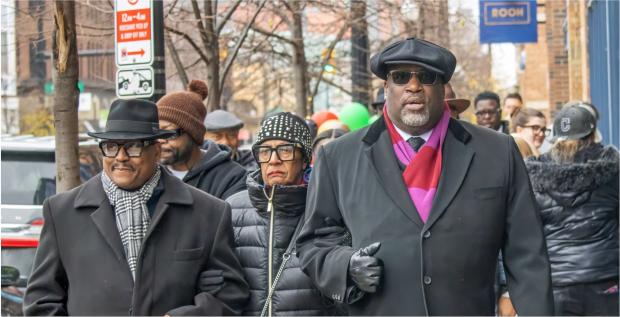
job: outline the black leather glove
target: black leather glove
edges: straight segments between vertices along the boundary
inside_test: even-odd
[[[212,295],[216,294],[223,288],[224,284],[223,270],[208,270],[201,273],[199,283],[200,290],[203,292],[206,292]]]
[[[368,246],[359,250],[353,254],[350,260],[348,273],[350,278],[357,286],[362,291],[368,293],[372,293],[376,292],[378,286],[380,285],[383,272],[383,264],[381,260],[373,256],[380,248],[380,242],[375,242]]]

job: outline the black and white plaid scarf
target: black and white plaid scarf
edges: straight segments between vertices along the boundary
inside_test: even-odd
[[[127,191],[120,188],[103,172],[101,177],[103,186],[110,203],[115,209],[117,226],[125,252],[128,264],[132,274],[133,279],[135,280],[135,274],[140,248],[150,223],[150,215],[147,207],[147,203],[159,181],[161,176],[160,168],[158,167],[155,173],[140,189],[133,191]]]

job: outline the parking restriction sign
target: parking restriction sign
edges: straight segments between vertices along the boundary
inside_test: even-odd
[[[142,64],[151,65],[153,62],[153,24],[152,0],[116,0],[115,13],[115,36],[116,62],[117,66],[141,65]]]

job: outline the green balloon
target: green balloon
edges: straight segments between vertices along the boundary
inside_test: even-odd
[[[369,124],[369,114],[367,108],[361,104],[356,102],[354,102],[344,107],[343,107],[338,117],[340,121],[344,123],[349,127],[352,132],[363,127]]]
[[[375,122],[376,120],[380,118],[380,115],[378,114],[376,114],[372,116],[369,119],[369,124],[371,124]]]

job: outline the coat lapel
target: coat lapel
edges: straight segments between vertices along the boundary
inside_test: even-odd
[[[91,218],[100,233],[102,237],[113,251],[119,261],[126,262],[125,254],[120,236],[116,224],[115,213],[105,194],[101,180],[101,175],[99,174],[87,182],[77,195],[74,205],[76,209],[87,207],[97,207],[95,211],[91,214]]]
[[[442,170],[438,186],[429,217],[424,227],[429,228],[439,219],[455,196],[462,184],[465,178],[474,155],[474,151],[466,145],[471,136],[458,121],[451,119],[448,132],[445,139],[442,151]]]
[[[169,209],[171,204],[189,205],[193,205],[193,198],[188,188],[189,185],[184,184],[183,182],[170,174],[162,168],[162,176],[161,180],[164,184],[164,190],[156,205],[156,209],[151,220],[149,227],[143,241],[143,245],[144,245]]]
[[[402,177],[402,172],[399,167],[389,135],[385,126],[385,122],[382,117],[370,127],[368,133],[363,141],[370,145],[366,151],[370,161],[372,168],[375,172],[382,186],[390,197],[402,212],[413,222],[421,228],[423,227],[423,223],[408,193]]]

